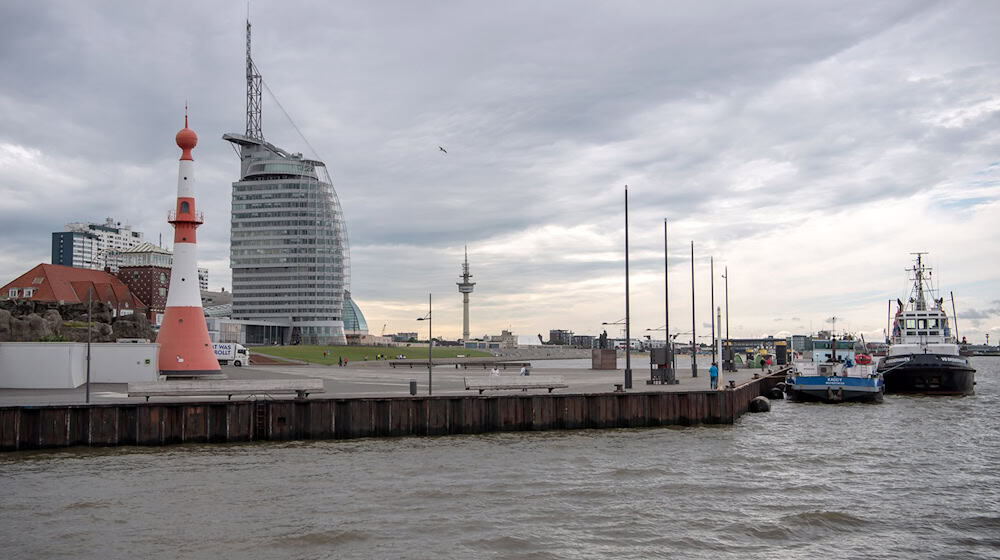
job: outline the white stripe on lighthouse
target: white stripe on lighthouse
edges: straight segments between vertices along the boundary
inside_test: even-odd
[[[195,244],[189,243],[176,243],[174,249],[173,262],[166,307],[185,307],[194,306],[201,307],[199,283],[197,273],[197,248]]]
[[[191,160],[179,160],[178,184],[177,193],[178,198],[185,197],[194,197],[194,162]]]

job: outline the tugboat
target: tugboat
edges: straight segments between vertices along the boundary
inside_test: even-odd
[[[813,362],[795,362],[795,372],[789,377],[784,388],[790,401],[835,403],[846,402],[865,402],[882,403],[885,386],[882,376],[877,372],[868,354],[855,354],[855,343],[852,339],[837,341],[834,336],[829,340],[814,340]]]
[[[917,256],[912,271],[914,283],[906,306],[897,298],[898,307],[893,322],[892,333],[887,354],[879,363],[877,371],[884,377],[886,394],[970,395],[974,393],[975,371],[966,357],[960,355],[960,348],[949,324],[949,319],[943,308],[944,298],[933,298],[933,289],[926,283],[932,271],[922,263],[922,256],[927,253],[912,253]],[[931,305],[928,304],[925,292],[931,294]]]

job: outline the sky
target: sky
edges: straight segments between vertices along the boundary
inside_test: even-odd
[[[473,337],[509,329],[527,341],[554,328],[620,337],[625,310],[625,192],[628,185],[630,318],[632,336],[662,338],[666,320],[679,341],[710,336],[714,260],[714,304],[725,309],[727,272],[730,337],[801,334],[831,328],[882,338],[890,300],[907,297],[912,252],[926,251],[936,288],[958,309],[958,331],[972,342],[1000,341],[1000,4],[992,1],[533,2],[252,2],[253,59],[264,79],[262,133],[273,144],[326,161],[344,211],[350,240],[352,293],[374,334],[423,331],[431,294],[434,336],[461,337],[463,308],[457,284],[466,245],[475,286],[470,310]],[[199,264],[209,269],[211,289],[230,286],[229,221],[232,182],[239,178],[238,158],[221,135],[245,130],[245,2],[169,2],[5,2],[0,7],[0,278],[5,283],[41,262],[50,262],[51,234],[70,222],[114,219],[131,225],[151,241],[172,236],[166,217],[176,198],[177,132],[182,126],[185,102],[200,143],[194,151],[198,203],[206,221],[199,233]],[[696,314],[692,322],[692,240]],[[666,287],[664,220],[668,223]]]

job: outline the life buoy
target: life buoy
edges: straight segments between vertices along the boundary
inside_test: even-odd
[[[855,362],[859,365],[868,365],[872,363],[872,357],[866,354],[857,354],[855,357]]]

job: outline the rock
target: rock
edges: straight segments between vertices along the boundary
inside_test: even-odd
[[[12,341],[12,324],[13,318],[10,312],[6,309],[0,309],[0,342]]]
[[[50,333],[54,335],[60,335],[61,333],[63,321],[59,312],[55,309],[49,309],[44,312],[42,317],[45,322]]]
[[[762,396],[758,396],[751,400],[749,404],[748,411],[753,413],[764,412],[769,412],[771,407],[769,401],[766,397]]]
[[[113,324],[114,335],[116,339],[121,338],[127,338],[146,339],[151,341],[155,340],[155,334],[146,317],[142,314],[132,314],[119,317]]]

